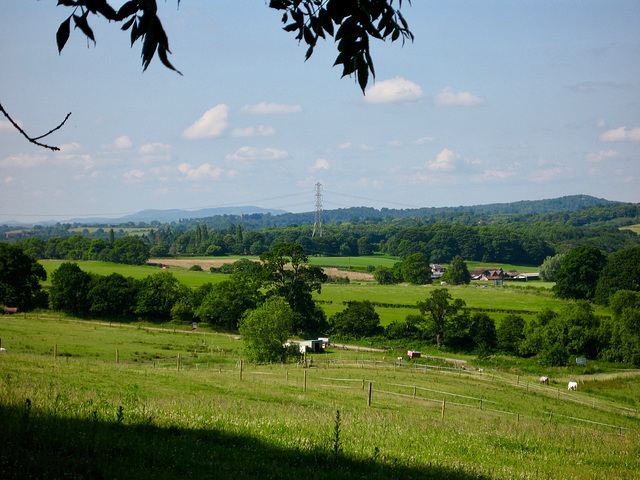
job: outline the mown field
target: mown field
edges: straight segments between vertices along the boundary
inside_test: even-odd
[[[544,371],[552,378],[551,386],[539,386],[536,374],[454,369],[453,364],[430,358],[415,363],[394,361],[388,353],[333,349],[314,357],[310,369],[297,365],[241,365],[242,342],[234,336],[107,325],[66,320],[41,314],[0,317],[1,343],[9,352],[0,356],[0,457],[3,479],[46,478],[269,478],[351,479],[356,478],[407,479],[634,479],[640,469],[640,420],[637,414],[640,401],[640,371],[630,371],[588,376],[583,366]],[[566,392],[568,379],[581,383],[578,392]]]

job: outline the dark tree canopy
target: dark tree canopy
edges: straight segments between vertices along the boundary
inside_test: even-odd
[[[635,247],[617,252],[611,255],[607,264],[602,271],[596,287],[595,301],[602,304],[607,304],[610,296],[620,290],[640,291],[640,247]]]
[[[425,254],[421,253],[417,253],[408,256],[402,263],[400,270],[404,281],[412,284],[421,285],[431,283],[431,268],[429,262],[429,260]]]
[[[334,334],[349,338],[359,338],[372,336],[380,332],[380,318],[373,305],[370,301],[356,301],[350,302],[346,308],[341,312],[336,313],[330,320],[331,330],[332,334]]]
[[[364,93],[370,74],[375,77],[375,72],[371,55],[370,39],[387,40],[413,40],[413,35],[400,11],[402,0],[397,1],[398,8],[394,8],[394,0],[271,0],[268,7],[283,12],[282,21],[285,31],[295,34],[295,39],[308,46],[305,59],[311,56],[317,43],[320,38],[334,37],[337,43],[338,55],[333,65],[342,65],[342,76],[356,75],[356,80]],[[60,26],[55,37],[60,53],[70,37],[72,24],[75,29],[79,29],[91,42],[97,43],[88,18],[102,17],[110,22],[114,22],[124,31],[129,31],[132,46],[139,39],[142,45],[141,53],[143,69],[147,68],[157,52],[160,61],[168,68],[180,73],[167,59],[170,52],[168,38],[158,14],[156,0],[128,0],[118,8],[106,0],[59,0],[57,4],[73,9],[70,15]]]
[[[555,276],[556,280],[556,284],[553,288],[554,293],[561,298],[581,300],[592,300],[595,294],[597,282],[601,272],[607,263],[607,259],[601,250],[594,246],[585,245],[576,248],[570,251],[562,260],[561,266],[556,272]]]
[[[442,278],[443,280],[448,282],[454,285],[466,284],[470,284],[470,276],[468,268],[466,263],[460,255],[456,255],[451,262]]]
[[[73,315],[83,315],[89,312],[90,306],[88,295],[92,279],[90,274],[81,270],[77,263],[68,262],[63,262],[51,275],[50,303],[52,309],[57,310]]]
[[[441,347],[447,332],[455,321],[455,319],[458,314],[466,304],[463,299],[453,299],[447,288],[438,288],[430,292],[430,297],[423,301],[416,303],[422,315],[426,316],[427,328],[435,334],[436,343],[439,349]]]
[[[22,248],[5,243],[0,243],[0,303],[8,307],[16,307],[20,309],[29,309],[37,305],[37,297],[41,291],[40,281],[47,278],[45,268],[32,257],[24,253]]]

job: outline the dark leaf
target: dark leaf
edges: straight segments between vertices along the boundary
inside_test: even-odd
[[[128,30],[136,19],[136,17],[134,16],[125,23],[121,28],[122,31],[124,31]]]
[[[167,57],[167,52],[169,51],[165,48],[159,45],[158,50],[158,55],[162,63],[168,68],[176,72],[181,75],[183,74],[173,66],[169,61]]]
[[[57,45],[60,54],[64,47],[69,37],[70,33],[70,23],[71,17],[69,17],[61,24],[57,32],[56,37]]]
[[[88,12],[81,16],[73,15],[73,17],[76,27],[80,29],[89,39],[96,43],[93,32],[89,26],[87,22],[87,18]]]
[[[286,31],[289,32],[290,32],[298,30],[298,24],[296,23],[292,23],[282,28]]]
[[[57,5],[60,6],[60,5],[67,6],[76,6],[76,2],[73,0],[58,0],[58,1]]]
[[[119,20],[123,20],[123,19],[135,14],[141,9],[137,0],[130,0],[121,6],[116,15]]]

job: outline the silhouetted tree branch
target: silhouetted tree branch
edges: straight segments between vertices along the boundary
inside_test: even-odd
[[[59,129],[64,125],[71,114],[71,112],[68,113],[64,119],[59,125],[52,129],[48,132],[42,135],[36,137],[32,137],[27,134],[12,118],[0,103],[0,110],[14,127],[30,142],[38,146],[49,149],[53,151],[60,151],[59,147],[47,145],[43,143],[37,141],[46,137]]]

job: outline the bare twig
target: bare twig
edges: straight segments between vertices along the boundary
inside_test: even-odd
[[[0,110],[13,126],[30,142],[38,146],[49,149],[53,151],[60,151],[59,147],[47,145],[37,141],[46,137],[59,129],[64,125],[71,114],[71,112],[68,113],[63,121],[57,126],[45,134],[37,137],[30,137],[11,117],[6,111],[0,102]]]

